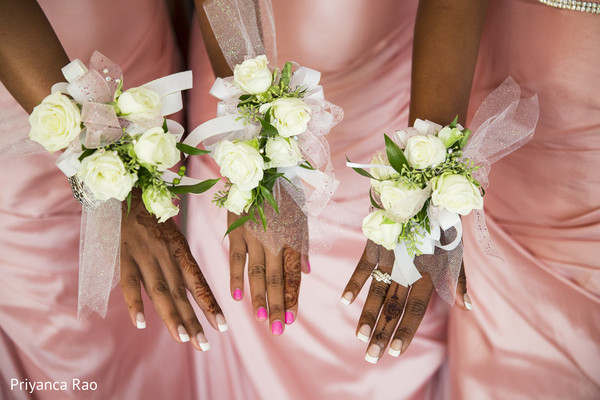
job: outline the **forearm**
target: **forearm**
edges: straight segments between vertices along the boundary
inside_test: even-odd
[[[204,41],[211,63],[214,72],[217,77],[224,77],[232,75],[232,72],[225,59],[222,53],[211,27],[203,7],[204,3],[208,0],[195,0],[196,14],[199,21]],[[195,43],[192,45],[200,45],[199,43]]]
[[[443,125],[449,124],[457,114],[461,123],[465,122],[471,87],[486,10],[487,0],[420,0],[415,27],[412,68],[409,125],[413,123],[416,118],[427,119]]]
[[[17,101],[29,112],[46,96],[50,93],[51,86],[56,82],[64,80],[60,69],[67,64],[69,60],[56,35],[40,7],[35,0],[1,0],[0,5],[0,79]]]

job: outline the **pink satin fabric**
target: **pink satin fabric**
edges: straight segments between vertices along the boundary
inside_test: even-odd
[[[360,228],[360,222],[369,209],[368,190],[369,182],[345,166],[345,154],[357,162],[369,162],[373,152],[383,147],[383,134],[407,126],[412,40],[416,3],[406,2],[400,6],[393,0],[378,1],[377,5],[365,0],[289,1],[274,2],[279,64],[290,60],[320,71],[326,99],[344,108],[345,118],[328,136],[336,177],[342,182],[333,199],[340,205],[338,211],[327,216],[327,233],[332,239],[333,248],[328,254],[310,254],[312,273],[303,276],[300,294],[298,319],[279,337],[273,337],[266,323],[259,323],[253,315],[249,289],[240,303],[232,301],[229,288],[228,245],[222,237],[226,229],[226,213],[216,209],[209,196],[193,196],[190,200],[187,231],[191,246],[224,310],[230,329],[224,334],[206,332],[213,347],[207,354],[196,358],[198,390],[202,398],[267,399],[415,399],[434,398],[440,394],[440,370],[446,359],[446,322],[449,306],[439,299],[434,298],[418,333],[407,352],[399,359],[385,355],[375,366],[364,361],[366,345],[355,338],[355,330],[369,283],[355,303],[349,307],[339,302],[342,292],[364,248],[365,240]],[[197,26],[191,46],[195,82],[189,110],[190,129],[215,116],[217,102],[206,94],[214,80]],[[190,175],[204,179],[219,176],[218,167],[207,158],[192,157]]]
[[[0,271],[0,398],[5,399],[138,399],[195,398],[191,380],[192,347],[174,343],[150,303],[146,302],[147,329],[139,332],[131,323],[120,290],[116,289],[112,294],[106,320],[94,315],[83,321],[77,319],[77,302],[79,231],[81,208],[73,198],[66,178],[54,164],[55,156],[44,154],[0,160],[0,167]],[[86,1],[49,0],[40,2],[69,56],[87,62],[94,50],[99,50],[123,68],[126,89],[176,71],[178,60],[165,8],[162,1],[139,0],[124,2],[113,0],[98,2]],[[0,135],[28,135],[27,115],[0,85],[0,105],[4,119],[0,120]],[[22,381],[68,382],[68,391],[37,391],[31,396],[10,386],[12,378]],[[97,391],[71,391],[72,378],[97,382]],[[22,121],[25,128],[19,132],[7,129],[14,120]]]
[[[533,0],[490,0],[469,111],[474,112],[482,99],[509,74],[520,84],[525,94],[537,93],[540,101],[540,118],[533,141],[493,166],[485,199],[486,218],[491,236],[506,261],[488,257],[478,248],[471,219],[465,219],[465,265],[473,311],[468,313],[452,310],[449,330],[450,378],[453,399],[600,399],[600,181],[597,170],[600,159],[600,54],[598,47],[600,16],[547,7]]]

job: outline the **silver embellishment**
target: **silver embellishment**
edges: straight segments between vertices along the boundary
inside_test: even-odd
[[[374,279],[379,282],[382,282],[388,285],[392,283],[391,275],[378,269],[374,269],[371,275],[372,275],[373,279]]]
[[[590,13],[595,14],[600,14],[600,3],[593,2],[589,1],[571,0],[537,0],[541,3],[550,6],[563,9]]]
[[[86,211],[90,212],[95,210],[101,204],[94,197],[90,192],[79,179],[76,174],[73,176],[68,178],[73,194],[74,198],[79,202]]]

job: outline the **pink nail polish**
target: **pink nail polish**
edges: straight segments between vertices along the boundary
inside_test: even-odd
[[[268,316],[267,313],[266,309],[264,307],[260,307],[257,311],[257,318],[262,321],[262,320],[266,320]]]
[[[283,332],[283,327],[281,321],[275,321],[272,325],[272,333],[275,335],[281,335]]]
[[[234,292],[234,299],[237,300],[241,300],[242,297],[242,293],[240,289],[235,289]]]
[[[310,274],[311,268],[310,263],[307,259],[307,269]]]
[[[288,325],[292,324],[294,321],[294,314],[290,311],[286,311],[285,314],[285,323]]]

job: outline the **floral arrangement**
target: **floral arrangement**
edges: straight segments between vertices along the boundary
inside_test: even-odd
[[[277,68],[271,73],[265,54],[246,60],[234,68],[233,84],[241,91],[237,104],[238,120],[242,120],[244,124],[257,126],[257,132],[248,139],[221,140],[214,149],[213,156],[220,169],[221,174],[227,178],[226,188],[215,195],[214,203],[238,215],[249,213],[230,225],[227,233],[251,219],[257,223],[255,213],[259,215],[264,229],[266,229],[266,220],[263,208],[265,201],[278,213],[277,203],[272,193],[275,182],[280,177],[286,178],[282,168],[300,167],[313,170],[313,166],[306,160],[298,143],[300,135],[304,135],[311,119],[311,108],[303,99],[308,87],[292,85],[292,63],[287,61],[280,72]]]
[[[178,135],[170,132],[170,128],[183,132],[181,126],[162,117],[165,110],[161,95],[150,85],[132,88],[124,91],[120,68],[96,51],[89,70],[77,59],[62,70],[70,82],[54,86],[51,94],[35,107],[29,118],[31,127],[29,138],[43,145],[48,152],[64,151],[57,164],[68,177],[78,179],[96,204],[110,199],[125,200],[130,205],[133,187],[141,188],[144,206],[162,222],[177,214],[179,209],[173,202],[176,194],[190,192],[199,193],[209,189],[218,180],[211,180],[189,186],[177,186],[185,173],[185,167],[181,166],[176,177],[169,186],[163,177],[166,170],[176,165],[181,159],[181,151],[187,154],[202,154],[207,152],[178,142]]]
[[[467,215],[473,210],[483,209],[482,187],[472,174],[479,168],[471,160],[463,158],[462,151],[472,132],[461,127],[456,118],[451,124],[443,127],[434,123],[417,119],[414,127],[395,132],[395,141],[385,135],[385,155],[376,154],[369,165],[347,163],[358,173],[371,179],[370,200],[375,210],[363,219],[362,230],[367,238],[389,250],[395,250],[397,260],[411,260],[422,254],[433,254],[435,245],[448,250],[456,247],[460,241],[461,232],[459,215]],[[446,230],[453,226],[457,229],[457,237],[452,246],[440,245],[440,228]],[[365,171],[366,166],[370,168],[370,172]]]

